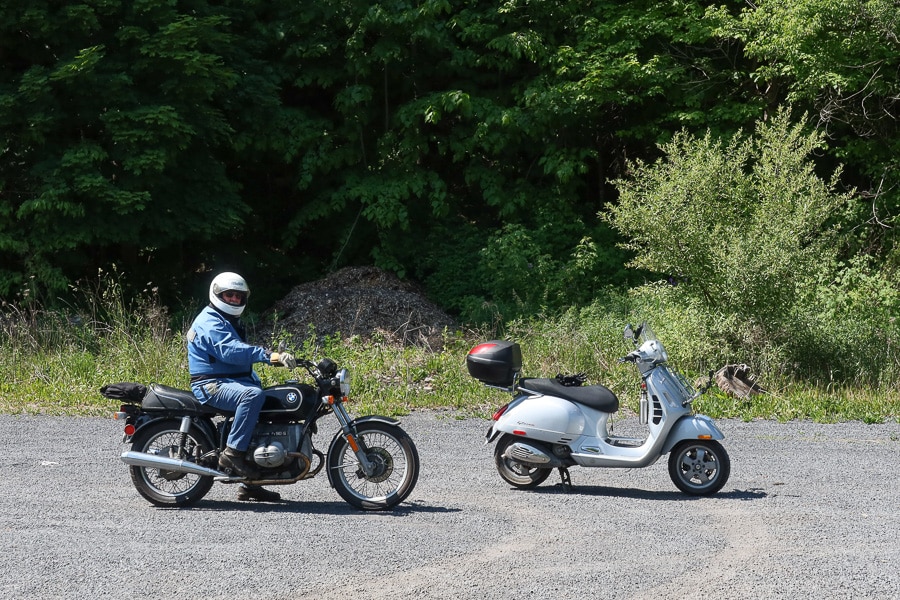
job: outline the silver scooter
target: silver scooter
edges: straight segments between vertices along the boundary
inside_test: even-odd
[[[610,434],[609,419],[619,408],[619,400],[611,390],[601,385],[583,385],[583,376],[558,376],[554,379],[521,377],[521,351],[518,343],[496,340],[483,343],[471,349],[466,358],[468,373],[486,385],[512,393],[514,398],[495,413],[485,443],[497,442],[494,453],[495,463],[501,478],[520,489],[532,489],[545,481],[554,469],[558,469],[564,486],[571,489],[570,466],[618,468],[638,468],[653,465],[662,455],[669,454],[668,469],[672,481],[684,493],[697,496],[714,494],[724,486],[730,475],[730,458],[720,442],[725,437],[708,416],[692,413],[691,402],[707,390],[695,391],[683,376],[667,365],[668,356],[662,344],[646,323],[634,330],[630,324],[623,334],[636,348],[618,361],[634,364],[641,373],[640,422],[648,428],[646,437],[621,437]]]

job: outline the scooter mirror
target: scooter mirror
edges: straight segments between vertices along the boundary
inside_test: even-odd
[[[626,341],[633,341],[634,339],[634,333],[631,324],[628,324],[625,328],[623,336]]]

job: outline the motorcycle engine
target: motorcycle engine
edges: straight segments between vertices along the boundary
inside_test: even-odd
[[[297,424],[261,424],[256,427],[251,443],[251,448],[254,448],[253,453],[254,463],[267,468],[279,467],[288,463],[293,459],[288,456],[288,452],[297,452],[300,448],[301,426]]]

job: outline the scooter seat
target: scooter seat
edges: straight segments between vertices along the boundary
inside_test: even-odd
[[[538,378],[524,378],[519,381],[518,387],[524,390],[541,394],[554,396],[578,403],[606,413],[613,413],[619,410],[619,401],[616,395],[608,388],[599,384],[584,386],[565,386],[556,379]]]

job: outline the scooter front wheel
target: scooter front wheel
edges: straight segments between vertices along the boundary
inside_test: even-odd
[[[520,489],[530,489],[536,487],[545,481],[552,472],[552,468],[531,467],[505,457],[506,449],[517,440],[513,435],[504,435],[498,441],[494,453],[494,459],[499,474],[504,481]]]
[[[670,476],[675,485],[684,493],[697,496],[714,494],[724,486],[730,476],[730,458],[722,445],[713,440],[686,440],[677,444],[672,450],[669,457],[668,468]]]

